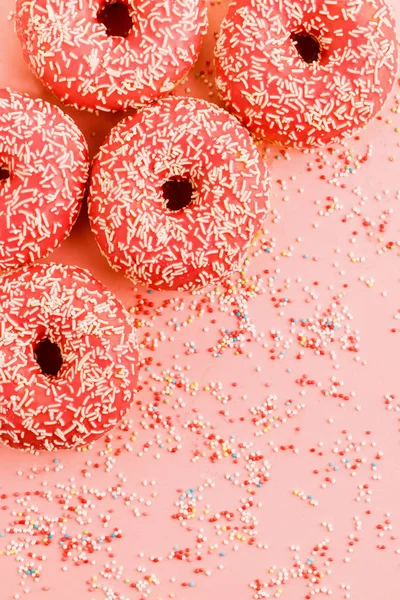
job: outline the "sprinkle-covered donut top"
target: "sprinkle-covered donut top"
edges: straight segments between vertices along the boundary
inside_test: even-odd
[[[137,377],[137,364],[138,356],[135,332],[128,314],[117,299],[85,270],[75,267],[45,264],[23,268],[0,278],[0,439],[6,444],[22,449],[54,449],[81,446],[95,440],[116,425],[133,401]]]
[[[26,61],[40,80],[62,101],[75,107],[93,110],[123,110],[144,105],[171,91],[188,72],[196,60],[207,25],[207,8],[204,0],[117,0],[108,2],[104,0],[17,0],[16,26]]]
[[[0,272],[10,270],[34,261],[48,254],[68,235],[79,213],[87,182],[89,170],[87,146],[83,135],[73,121],[58,108],[42,100],[6,90],[0,90]]]
[[[171,97],[146,108],[119,123],[110,133],[93,164],[88,203],[91,226],[99,246],[114,268],[121,271],[130,279],[156,289],[192,290],[217,282],[241,267],[252,240],[261,227],[269,208],[270,185],[267,167],[247,130],[225,111],[205,101],[192,98]]]
[[[320,146],[337,141],[364,126],[379,110],[392,87],[397,70],[397,47],[394,21],[390,9],[384,0],[304,0],[297,2],[290,0],[232,0],[220,32],[215,52],[217,76],[216,83],[220,94],[227,106],[249,129],[260,137],[286,145],[297,147]]]

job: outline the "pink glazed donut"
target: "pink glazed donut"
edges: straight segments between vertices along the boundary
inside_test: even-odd
[[[7,445],[23,450],[52,450],[82,446],[94,441],[114,427],[129,408],[134,398],[138,372],[138,353],[135,332],[128,314],[116,297],[86,271],[80,268],[53,264],[44,264],[25,268],[0,277],[0,440]]]
[[[94,161],[88,198],[89,214],[92,230],[100,248],[112,266],[134,282],[140,282],[154,289],[175,290],[194,290],[219,281],[241,267],[253,239],[260,229],[268,212],[270,185],[267,167],[249,133],[229,113],[205,101],[192,98],[170,97],[142,110],[119,123],[111,132]]]
[[[218,92],[228,108],[257,136],[283,145],[301,148],[336,143],[365,126],[380,109],[393,85],[397,70],[398,55],[394,20],[390,9],[384,0],[303,0],[296,2],[289,0],[232,0],[222,25],[215,51]]]
[[[68,236],[79,213],[85,191],[89,173],[88,151],[84,136],[72,120],[58,108],[42,100],[6,90],[0,90],[0,272],[11,270],[42,258],[57,247],[64,238]]]
[[[197,58],[203,36],[207,28],[207,8],[204,0],[17,0],[16,11],[16,30],[22,46],[25,59],[36,76],[62,101],[77,108],[116,111],[146,105],[172,90],[189,71]]]

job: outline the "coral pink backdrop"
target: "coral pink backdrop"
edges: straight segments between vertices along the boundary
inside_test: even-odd
[[[400,362],[400,92],[398,82],[381,115],[363,133],[339,147],[307,153],[268,147],[266,157],[271,168],[273,210],[242,274],[225,284],[197,295],[160,293],[138,288],[111,271],[95,246],[84,210],[70,238],[49,260],[84,266],[113,290],[136,317],[143,364],[138,398],[127,419],[112,435],[85,451],[30,455],[0,447],[0,555],[1,599],[98,600],[130,599],[177,600],[285,598],[291,600],[331,597],[335,600],[398,600],[400,596]],[[13,0],[3,0],[0,21],[0,84],[54,101],[24,66],[13,23]],[[212,47],[227,1],[210,2],[210,28],[199,61],[178,92],[217,101],[213,81]],[[85,133],[93,154],[120,115],[97,117],[67,109]],[[400,4],[396,1],[396,13],[400,24]]]

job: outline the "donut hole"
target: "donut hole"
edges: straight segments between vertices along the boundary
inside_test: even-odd
[[[166,209],[173,211],[179,211],[190,205],[192,201],[194,188],[190,179],[186,178],[173,177],[164,183],[162,189],[163,196],[166,201]]]
[[[119,37],[126,38],[129,34],[133,26],[133,20],[129,8],[126,3],[118,0],[110,0],[97,12],[97,19],[99,23],[105,26],[107,35],[111,37]]]
[[[299,55],[306,63],[311,64],[318,61],[321,55],[321,47],[320,43],[317,38],[313,35],[306,31],[302,31],[300,32],[292,33],[291,38]]]
[[[3,166],[0,166],[0,184],[6,181],[10,178],[10,173],[7,167]]]
[[[63,364],[63,360],[61,350],[57,343],[52,342],[49,338],[45,338],[39,342],[35,350],[35,358],[43,374],[49,376],[57,376]]]

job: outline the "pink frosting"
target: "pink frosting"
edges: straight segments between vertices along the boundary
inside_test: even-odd
[[[128,314],[116,297],[86,271],[80,268],[53,264],[31,266],[3,276],[0,280],[0,439],[8,445],[25,450],[71,448],[88,444],[103,435],[116,425],[129,408],[134,398],[138,372],[138,353],[135,332]],[[57,345],[62,357],[62,365],[56,375],[47,375],[37,358],[39,344],[45,340]]]
[[[394,20],[385,0],[357,0],[349,1],[305,0],[295,4],[290,0],[233,0],[224,19],[215,51],[217,76],[216,83],[221,97],[231,111],[253,132],[258,136],[283,145],[298,147],[320,146],[337,142],[342,138],[365,126],[380,109],[392,87],[396,75],[398,58]],[[292,39],[293,34],[307,34],[320,48],[319,56],[313,62],[306,62],[299,53],[300,46]]]
[[[207,27],[207,8],[204,0],[128,0],[124,2],[129,8],[133,25],[127,37],[108,35],[106,26],[98,20],[99,10],[106,4],[105,0],[91,0],[68,2],[64,0],[17,0],[16,17],[16,27],[26,61],[39,79],[62,101],[75,107],[93,110],[123,110],[144,105],[171,91],[188,72],[198,56],[202,39]]]
[[[73,121],[58,108],[42,100],[6,90],[0,90],[0,166],[8,177],[0,180],[0,272],[14,269],[43,257],[58,246],[62,240],[68,236],[79,213],[86,187],[89,170],[87,146],[83,135]]]
[[[128,278],[156,289],[192,290],[217,282],[242,266],[251,242],[261,227],[269,208],[270,183],[266,164],[248,132],[227,112],[203,100],[177,97],[163,100],[120,122],[110,133],[93,164],[88,203],[92,230],[101,249],[115,269],[122,271]],[[172,179],[184,180],[192,186],[191,204],[180,210],[170,210],[163,192],[163,185]]]

